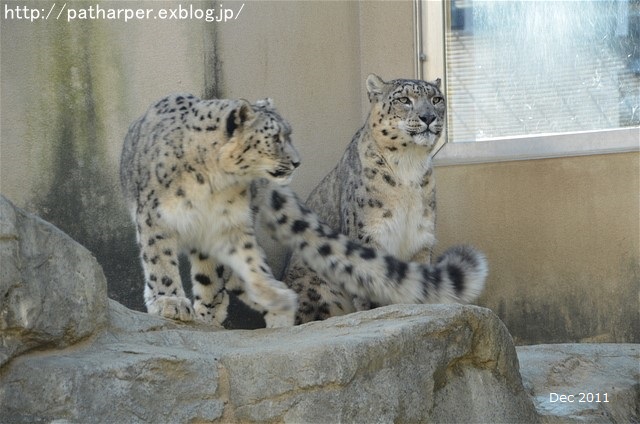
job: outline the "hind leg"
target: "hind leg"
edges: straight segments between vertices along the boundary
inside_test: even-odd
[[[347,294],[337,285],[330,285],[320,278],[294,255],[286,274],[285,283],[298,294],[298,307],[295,320],[296,325],[319,320],[323,320],[333,316],[338,316],[357,311],[354,304],[352,296]]]

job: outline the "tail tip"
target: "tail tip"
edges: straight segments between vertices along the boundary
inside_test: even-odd
[[[450,248],[438,259],[437,266],[446,272],[447,276],[453,287],[455,293],[459,300],[465,303],[471,302],[478,298],[483,291],[489,270],[487,260],[484,254],[472,247],[467,245],[462,245]]]

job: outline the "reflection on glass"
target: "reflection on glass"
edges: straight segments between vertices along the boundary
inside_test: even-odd
[[[640,125],[640,0],[521,1],[450,0],[447,16],[446,35],[447,85],[449,104],[448,125],[449,139],[453,141],[477,141],[486,139],[550,133],[598,130]]]

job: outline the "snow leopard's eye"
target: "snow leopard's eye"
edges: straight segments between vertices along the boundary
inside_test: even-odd
[[[435,105],[436,105],[442,102],[443,100],[443,98],[439,96],[434,96],[431,100],[432,104]]]
[[[411,100],[407,97],[400,97],[395,100],[398,101],[398,102],[406,105],[410,105],[411,104]]]

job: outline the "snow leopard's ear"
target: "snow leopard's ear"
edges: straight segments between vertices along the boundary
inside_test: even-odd
[[[226,122],[226,133],[229,139],[231,138],[237,130],[243,128],[244,125],[255,117],[255,114],[250,103],[246,100],[240,99],[237,106],[231,111],[227,117]]]
[[[429,82],[438,88],[439,89],[441,89],[441,78],[438,78],[433,81]]]
[[[269,111],[274,111],[275,107],[274,104],[273,99],[269,98],[265,98],[263,99],[257,100],[254,105],[259,108],[261,108],[265,109]]]
[[[370,102],[379,101],[381,98],[384,91],[385,85],[388,84],[378,76],[374,74],[370,74],[367,79],[366,82],[367,87],[368,95]]]

